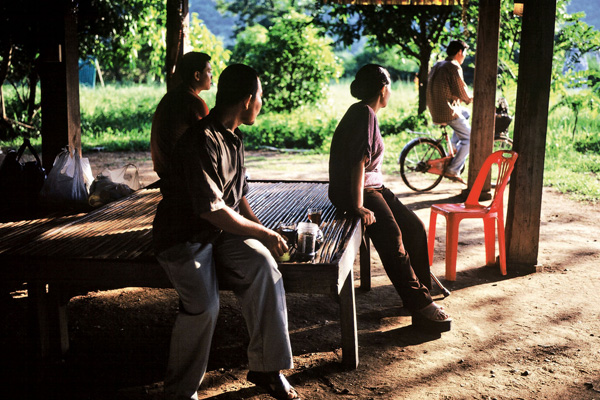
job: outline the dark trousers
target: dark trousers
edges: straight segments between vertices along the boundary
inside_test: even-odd
[[[401,203],[389,189],[383,187],[375,189],[368,188],[364,190],[364,207],[370,210],[375,214],[376,222],[365,228],[380,258],[388,276],[402,300],[405,307],[411,311],[416,311],[430,304],[432,300],[429,291],[431,284],[430,269],[427,246],[427,235],[424,225],[416,214]]]

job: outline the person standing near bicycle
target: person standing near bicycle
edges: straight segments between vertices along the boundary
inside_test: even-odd
[[[426,100],[434,124],[444,124],[450,126],[454,132],[451,140],[452,144],[456,149],[456,153],[452,161],[447,168],[444,176],[452,180],[466,184],[460,175],[470,150],[470,141],[471,127],[468,121],[469,113],[467,109],[463,107],[461,103],[470,104],[474,98],[468,93],[467,86],[464,81],[462,67],[469,46],[463,40],[456,40],[450,42],[446,50],[447,56],[445,60],[437,62],[432,68],[428,77]]]
[[[386,107],[391,94],[391,80],[388,71],[379,65],[367,64],[360,69],[351,85],[351,95],[361,101],[352,105],[338,124],[332,139],[329,162],[329,198],[339,211],[359,216],[380,257],[386,273],[400,296],[404,306],[413,314],[413,323],[435,329],[440,332],[450,330],[451,317],[433,301],[430,294],[431,279],[425,227],[417,215],[400,202],[392,191],[383,185],[382,165],[384,156],[384,146],[376,115],[379,110]]]

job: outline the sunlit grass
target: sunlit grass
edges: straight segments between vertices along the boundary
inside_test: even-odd
[[[81,87],[82,150],[89,151],[94,148],[102,148],[106,151],[148,151],[149,146],[151,123],[155,108],[166,90],[164,85],[108,85],[104,87],[89,88]],[[600,202],[600,109],[584,109],[580,111],[576,128],[574,114],[568,108],[558,108],[549,115],[545,158],[544,185],[551,186],[580,200]],[[307,106],[287,113],[274,113],[262,112],[254,126],[243,128],[245,132],[257,134],[256,138],[266,137],[273,141],[280,135],[308,143],[303,150],[308,150],[288,157],[316,157],[313,161],[320,161],[328,153],[331,136],[338,122],[351,104],[357,101],[350,94],[350,80],[345,80],[330,86],[328,98],[319,104]],[[378,116],[386,147],[384,166],[386,172],[398,171],[397,159],[402,148],[413,137],[403,129],[403,121],[416,112],[418,98],[414,83],[396,82],[393,86],[393,93],[387,108],[381,110]],[[214,105],[216,87],[201,93],[210,108]],[[21,139],[0,142],[2,149],[19,147]],[[249,134],[247,144],[249,149],[256,148],[261,143],[251,142]],[[41,148],[41,138],[31,140],[37,148]],[[315,138],[302,138],[303,134],[313,134]],[[510,111],[514,116],[514,104]],[[514,124],[510,128],[511,137]],[[272,161],[264,160],[265,165]],[[552,99],[550,106],[557,100]]]

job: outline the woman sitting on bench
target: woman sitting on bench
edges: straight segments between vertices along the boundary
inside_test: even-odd
[[[379,65],[369,64],[360,69],[351,85],[351,95],[361,101],[352,105],[338,124],[332,140],[329,164],[329,198],[338,210],[359,215],[380,257],[387,274],[401,298],[404,306],[412,312],[413,322],[444,331],[450,330],[451,317],[433,301],[430,295],[431,284],[426,231],[418,216],[401,203],[392,192],[383,185],[382,166],[384,151],[384,145],[375,114],[387,105],[391,92],[391,81],[388,71]]]

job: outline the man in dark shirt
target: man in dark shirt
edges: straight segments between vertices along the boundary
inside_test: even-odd
[[[180,308],[172,334],[169,363],[165,380],[165,391],[167,399],[197,399],[197,391],[206,370],[211,341],[217,318],[219,306],[218,279],[233,288],[242,306],[242,312],[248,327],[250,339],[248,350],[249,367],[248,380],[267,390],[278,399],[299,399],[298,395],[279,371],[293,367],[291,348],[289,340],[285,296],[281,274],[274,259],[281,256],[288,248],[282,236],[260,224],[245,196],[248,190],[245,176],[243,135],[238,128],[241,124],[252,125],[262,106],[262,88],[256,72],[248,66],[237,64],[227,67],[220,76],[215,107],[208,116],[195,123],[178,141],[161,184],[163,199],[158,207],[153,232],[157,258],[167,273],[180,298]]]
[[[204,53],[196,52],[189,52],[184,55],[176,70],[176,75],[182,82],[167,93],[161,100],[154,114],[151,131],[151,153],[154,165],[154,169],[161,178],[166,171],[169,163],[171,153],[176,142],[187,129],[196,121],[206,116],[209,110],[203,99],[199,97],[201,90],[210,90],[212,77],[212,68],[210,62],[210,56]]]

